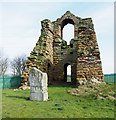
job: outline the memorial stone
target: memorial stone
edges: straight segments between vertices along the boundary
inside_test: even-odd
[[[36,68],[32,68],[30,71],[29,77],[30,89],[31,89],[30,94],[30,100],[45,101],[49,100],[48,99],[47,85],[47,81],[48,77],[47,79],[47,74],[42,72]]]

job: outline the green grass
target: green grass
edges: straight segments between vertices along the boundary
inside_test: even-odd
[[[71,82],[71,76],[69,75],[67,75],[67,82]]]
[[[31,101],[29,100],[29,96],[30,90],[17,91],[13,91],[13,89],[4,89],[2,92],[2,108],[3,106],[2,117],[5,118],[114,118],[114,100],[97,100],[90,96],[86,97],[82,96],[74,96],[68,93],[67,91],[73,89],[70,87],[60,87],[62,86],[57,87],[53,86],[55,87],[49,87],[48,90],[50,101],[41,102],[37,101]],[[113,84],[108,84],[105,86],[109,86],[108,90],[113,90]],[[60,107],[63,110],[59,110]],[[58,104],[56,107],[55,104]]]

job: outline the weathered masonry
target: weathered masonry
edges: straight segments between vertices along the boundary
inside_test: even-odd
[[[62,17],[57,19],[56,21],[52,22],[50,20],[46,19],[42,21],[41,22],[42,27],[41,32],[41,34],[37,43],[33,50],[30,54],[30,56],[26,62],[27,68],[22,75],[23,81],[22,85],[24,85],[28,84],[28,76],[30,68],[35,67],[44,72],[48,74],[48,81],[52,83],[58,82],[61,83],[65,83],[67,80],[67,66],[71,64],[71,83],[74,84],[84,84],[87,82],[89,82],[94,79],[100,82],[103,82],[103,75],[100,57],[100,54],[96,38],[96,34],[95,32],[93,23],[91,18],[89,18],[83,19],[74,15],[69,11],[67,11]],[[68,46],[66,41],[62,39],[63,29],[67,24],[71,24],[74,25],[74,38],[71,39],[70,44]]]

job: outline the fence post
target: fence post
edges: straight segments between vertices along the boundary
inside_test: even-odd
[[[3,76],[3,90],[5,87],[5,76]]]

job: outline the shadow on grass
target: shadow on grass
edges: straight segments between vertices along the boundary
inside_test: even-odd
[[[72,87],[73,88],[75,86],[67,85],[48,85],[48,87],[68,87],[66,88]]]
[[[16,98],[20,99],[31,100],[29,99],[31,98],[27,97],[15,96],[5,96],[11,98]]]
[[[60,83],[48,84],[48,87],[62,87],[73,88],[76,86],[72,84],[67,82],[68,83]]]

